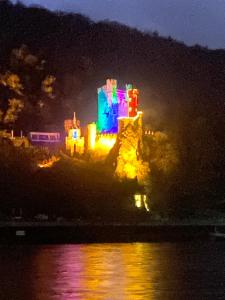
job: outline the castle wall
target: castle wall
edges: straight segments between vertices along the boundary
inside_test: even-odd
[[[89,152],[94,160],[104,160],[108,155],[111,149],[112,149],[116,142],[117,138],[117,134],[97,134],[96,136],[94,148],[89,151]]]

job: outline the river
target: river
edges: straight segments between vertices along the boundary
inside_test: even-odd
[[[0,246],[0,300],[6,300],[68,300],[72,299],[87,300],[127,300],[158,299],[163,300],[174,299],[225,299],[225,243],[213,241],[194,241],[196,242],[162,243],[114,243],[92,244],[60,245],[22,245]]]

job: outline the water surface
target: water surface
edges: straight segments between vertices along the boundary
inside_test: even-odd
[[[199,242],[167,243],[134,243],[118,244],[114,243],[104,244],[56,245],[30,246],[26,245],[8,246],[0,246],[0,299],[12,300],[16,299],[29,300],[35,299],[40,300],[68,300],[73,299],[86,300],[119,299],[124,300],[161,299],[225,299],[225,243],[212,241]]]

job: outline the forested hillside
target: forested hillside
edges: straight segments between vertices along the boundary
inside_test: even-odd
[[[145,141],[154,149],[145,155],[151,162],[151,196],[156,207],[173,212],[182,209],[213,207],[218,202],[225,201],[225,137],[225,50],[210,50],[199,46],[189,47],[170,38],[162,38],[156,33],[146,33],[112,22],[94,22],[82,15],[50,12],[42,8],[33,7],[27,8],[20,4],[13,5],[8,1],[0,1],[0,91],[1,127],[28,130],[59,130],[63,128],[63,120],[70,117],[75,110],[82,124],[96,119],[97,105],[96,88],[104,84],[105,78],[116,78],[120,84],[131,83],[140,90],[140,106],[144,113],[144,123],[152,130],[161,132],[155,139]],[[176,155],[177,166],[173,168],[161,167],[169,165],[173,155]],[[10,98],[20,102],[7,102]]]

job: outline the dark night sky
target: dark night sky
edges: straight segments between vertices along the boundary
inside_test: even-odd
[[[95,20],[102,20],[104,19],[115,20],[143,30],[156,30],[162,35],[171,36],[190,45],[197,43],[210,48],[225,48],[225,0],[22,0],[26,5],[36,4],[47,7],[48,9],[78,12],[86,15]]]

